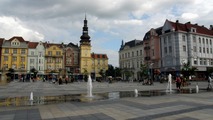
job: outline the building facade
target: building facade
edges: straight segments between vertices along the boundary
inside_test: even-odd
[[[28,45],[28,59],[27,72],[30,73],[31,71],[31,69],[35,68],[38,72],[38,74],[44,75],[45,73],[44,69],[45,67],[44,68],[45,64],[45,48],[43,42],[39,41],[41,42],[29,42]]]
[[[174,22],[167,20],[166,20],[162,29],[161,41],[162,61],[162,66],[161,70],[164,71],[180,71],[183,66],[183,62],[184,63],[190,62],[190,66],[192,66],[196,67],[198,72],[206,71],[209,67],[213,67],[213,51],[212,53],[213,45],[212,41],[213,39],[213,30],[212,25],[208,28],[201,26],[197,24],[191,24],[190,22],[184,23],[179,23],[179,21]]]
[[[127,42],[124,44],[122,40],[121,46],[119,52],[119,62],[120,68],[121,68],[123,72],[122,73],[122,79],[125,80],[129,79],[130,80],[139,80],[141,79],[140,74],[140,70],[141,64],[144,64],[144,60],[143,41],[141,40],[134,40]],[[131,73],[130,79],[129,77],[128,79],[124,72],[125,71],[127,71]]]
[[[17,79],[18,77],[18,75],[26,73],[27,69],[27,65],[28,63],[27,59],[28,51],[28,41],[26,41],[21,37],[15,36],[8,40],[4,40],[3,44],[2,45],[2,53],[1,68],[2,66],[5,70],[9,70],[9,68],[11,68],[15,70],[14,77],[14,79]]]
[[[108,71],[108,58],[106,54],[101,54],[91,53],[91,42],[90,37],[88,33],[88,29],[86,17],[85,17],[83,29],[81,38],[80,43],[80,73],[83,74],[90,74],[93,80],[94,79],[97,77],[101,77],[99,73],[102,70],[104,73],[107,69]]]

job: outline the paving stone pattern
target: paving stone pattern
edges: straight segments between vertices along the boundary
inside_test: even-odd
[[[59,103],[47,105],[26,106],[20,107],[12,107],[14,106],[6,107],[4,106],[0,107],[0,120],[213,120],[213,92],[201,92],[203,93],[191,94],[171,94],[162,96],[144,97],[135,97],[118,99],[87,102],[73,102]],[[7,86],[0,86],[0,91],[1,93],[0,98],[11,96],[20,96],[29,95],[30,91],[34,91],[35,95],[44,95],[49,94],[54,95],[72,93],[82,93],[86,92],[85,83],[81,84],[77,83],[65,85],[60,86],[49,83],[38,82],[34,83],[25,83],[15,82],[17,83],[12,83]],[[113,85],[109,86],[105,83],[94,83],[95,88],[94,89],[95,92],[101,90],[101,92],[109,91],[124,90],[135,90],[132,88],[137,88],[141,90],[161,89],[167,85],[165,84],[157,84],[156,82],[154,86],[142,86],[137,83],[117,83]],[[205,88],[205,83],[198,83],[203,85]],[[193,85],[187,87],[194,87],[195,83]]]

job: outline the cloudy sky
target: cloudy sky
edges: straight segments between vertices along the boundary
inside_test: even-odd
[[[67,43],[71,42],[75,44],[79,44],[81,34],[82,34],[83,21],[85,17],[85,11],[87,16],[90,37],[91,35],[92,52],[99,53],[107,53],[109,60],[109,64],[116,66],[118,66],[118,52],[122,39],[125,42],[135,39],[142,40],[146,32],[152,28],[156,28],[162,26],[166,19],[173,21],[179,20],[179,22],[184,23],[190,21],[193,23],[197,23],[209,27],[210,24],[213,24],[213,0],[0,0],[0,37],[3,38],[8,39],[14,36],[21,36],[25,39],[31,41],[47,41],[56,43],[60,43],[62,42]]]

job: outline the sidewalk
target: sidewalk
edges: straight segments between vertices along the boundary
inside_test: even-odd
[[[213,111],[213,92],[201,92],[203,93],[187,94],[170,94],[162,96],[144,97],[134,97],[118,99],[97,101],[91,102],[72,102],[68,101],[64,103],[59,103],[47,105],[30,106],[20,107],[0,107],[0,120],[67,120],[152,120],[211,120]],[[81,93],[86,93],[87,89],[87,84],[84,82],[80,83],[66,84],[61,85],[38,81],[38,82],[29,83],[17,82],[13,82],[5,86],[0,86],[0,98],[6,97],[23,96],[29,96],[33,90],[35,96],[50,95],[72,94]],[[136,83],[122,83],[120,82],[111,84],[105,83],[101,83],[93,82],[93,92],[124,91],[134,91],[134,89],[138,89],[138,91],[152,90],[154,89],[165,90],[167,86],[167,83],[154,83],[154,85],[149,86]],[[198,82],[199,87],[203,89],[207,87],[207,82]],[[191,82],[191,84],[185,88],[195,88],[196,82]],[[172,88],[177,89],[173,83]]]

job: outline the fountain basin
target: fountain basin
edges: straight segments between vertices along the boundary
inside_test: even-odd
[[[93,93],[93,96],[89,98],[87,94],[67,94],[63,95],[47,96],[33,96],[33,104],[34,106],[39,105],[55,104],[59,103],[70,102],[91,102],[107,100],[112,100],[124,98],[129,97],[134,97],[135,99],[135,93],[134,89],[133,91],[119,91],[111,92],[97,93]],[[24,96],[22,97],[16,97],[0,98],[0,107],[15,106],[28,106],[32,105],[32,101],[29,96]],[[169,93],[164,90],[150,90],[148,91],[138,91],[138,96],[136,97],[144,97],[161,96],[169,94],[171,94],[172,93]],[[190,94],[196,93],[196,89],[194,88],[195,89],[189,88],[191,89],[181,89],[181,91],[175,90],[173,90],[172,94]],[[205,89],[199,89],[199,93],[206,92],[208,91]]]

